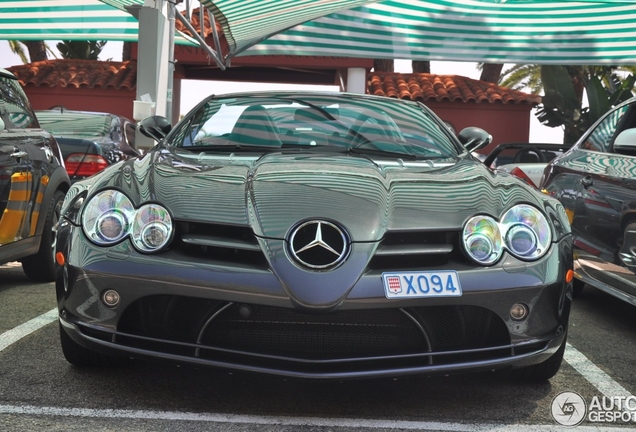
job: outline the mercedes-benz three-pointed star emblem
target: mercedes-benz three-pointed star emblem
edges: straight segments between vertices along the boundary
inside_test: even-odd
[[[322,220],[311,220],[300,224],[291,231],[289,238],[289,249],[292,256],[299,264],[312,269],[327,269],[335,267],[342,263],[346,258],[349,252],[349,240],[345,231],[333,223]]]

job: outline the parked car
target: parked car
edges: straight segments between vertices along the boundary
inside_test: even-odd
[[[41,129],[26,95],[14,75],[4,69],[0,69],[0,264],[15,261],[21,261],[24,272],[33,281],[52,281],[55,273],[53,250],[55,243],[55,231],[65,193],[71,185],[64,167],[59,147],[51,134]]]
[[[516,143],[502,143],[495,147],[484,159],[484,164],[489,167],[509,173],[519,178],[528,184],[536,188],[540,184],[541,178],[548,163],[556,157],[562,154],[569,149],[572,145],[548,143],[534,143],[518,142]]]
[[[63,263],[56,286],[60,317],[61,346],[67,361],[78,366],[110,364],[128,358],[147,358],[296,377],[334,379],[515,369],[514,375],[536,380],[547,380],[558,371],[564,352],[571,300],[572,253],[570,228],[561,204],[510,176],[491,171],[470,154],[493,139],[482,129],[468,127],[455,136],[424,104],[388,98],[340,93],[271,92],[207,97],[173,128],[162,116],[143,119],[139,131],[160,141],[141,159],[123,161],[73,185],[63,208],[57,247]]]
[[[36,114],[42,127],[54,135],[61,149],[64,158],[67,171],[72,181],[76,181],[94,174],[108,166],[126,158],[139,156],[135,148],[136,123],[122,116],[107,113],[67,110],[62,107],[50,110],[37,110]]]
[[[636,305],[636,97],[613,108],[591,127],[568,152],[552,161],[547,167],[541,187],[549,194],[562,202],[570,219],[573,232],[575,272],[576,278],[575,288],[578,293],[586,283],[628,302]]]

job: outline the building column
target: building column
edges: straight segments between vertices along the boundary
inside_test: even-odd
[[[366,77],[367,73],[365,68],[347,68],[347,78],[346,91],[348,92],[365,94],[367,85]]]
[[[165,15],[167,3],[163,0],[146,0],[144,6],[140,7],[138,15],[139,25],[137,72],[137,88],[136,101],[149,102],[153,104],[152,114],[166,116],[167,110],[168,94],[169,51],[169,22]],[[136,148],[141,149],[148,149],[155,145],[154,141],[137,132],[136,139]],[[143,118],[134,118],[138,121]]]

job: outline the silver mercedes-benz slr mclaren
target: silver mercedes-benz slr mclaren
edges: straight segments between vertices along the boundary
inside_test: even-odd
[[[336,379],[501,370],[532,380],[546,380],[558,372],[564,353],[572,294],[572,244],[569,222],[561,204],[510,175],[490,170],[470,153],[493,139],[484,131],[470,126],[456,136],[422,103],[346,93],[272,92],[207,97],[173,128],[163,117],[150,117],[141,122],[139,130],[159,143],[142,157],[122,161],[85,180],[75,183],[65,197],[57,239],[57,290],[61,343],[66,360],[77,366],[112,365],[135,359],[153,359],[305,378]]]

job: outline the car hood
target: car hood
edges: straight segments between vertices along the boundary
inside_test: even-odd
[[[372,242],[381,239],[387,230],[459,230],[468,218],[478,213],[487,213],[497,218],[508,208],[516,203],[531,203],[549,212],[544,203],[554,201],[524,185],[517,179],[504,173],[493,172],[471,157],[442,162],[397,160],[383,163],[359,156],[308,153],[292,154],[270,153],[260,157],[237,155],[184,157],[164,149],[156,148],[144,157],[122,162],[81,183],[78,188],[91,186],[92,192],[112,186],[125,192],[137,206],[147,201],[159,202],[168,208],[175,220],[250,226],[259,237],[284,239],[292,227],[305,220],[318,219],[337,222],[347,230],[353,242]]]

